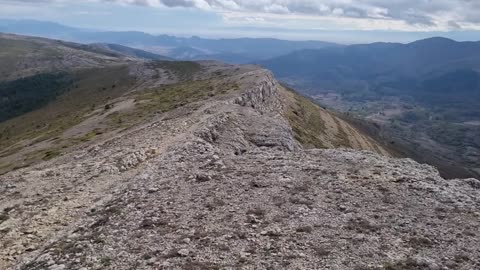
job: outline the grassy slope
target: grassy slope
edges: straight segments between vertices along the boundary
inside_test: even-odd
[[[35,144],[49,140],[54,140],[67,129],[83,121],[98,106],[102,106],[109,101],[122,95],[131,89],[134,84],[134,79],[128,75],[128,66],[80,71],[74,75],[75,79],[71,90],[60,96],[58,99],[39,109],[4,122],[0,123],[0,158],[8,156],[17,152],[26,146],[31,146]],[[65,142],[57,141],[54,149],[45,149],[26,158],[22,166],[27,165],[39,159],[48,159],[54,157],[56,153],[61,152],[61,149],[68,146],[72,142]],[[0,165],[0,172],[2,172],[2,166],[6,170],[13,166],[6,164]]]
[[[295,95],[295,100],[288,109],[287,116],[295,135],[295,139],[305,146],[309,147],[324,148],[328,148],[323,141],[318,135],[326,129],[325,123],[319,115],[318,116],[320,108],[305,98],[299,95]]]
[[[126,58],[120,54],[104,49],[86,45],[54,40],[5,34],[0,33],[0,81],[11,80],[49,72],[68,72],[85,68],[105,67],[117,64],[125,63]]]
[[[355,149],[368,150],[386,155],[391,155],[390,151],[387,151],[385,147],[360,130],[353,126],[347,121],[322,108],[309,99],[297,93],[293,89],[285,88],[286,99],[288,106],[286,112],[286,116],[290,123],[294,132],[295,139],[307,148],[350,148]]]
[[[18,40],[8,39],[0,37],[0,63],[2,63],[0,66],[0,79],[4,77],[17,70],[12,70],[12,67],[17,67],[17,63],[27,54],[37,53],[41,50],[41,53],[47,57],[56,57],[58,56],[54,50],[50,48],[46,48],[40,44],[24,40]]]
[[[143,122],[157,113],[162,113],[199,101],[240,89],[233,83],[225,83],[222,78],[203,80],[191,80],[201,68],[200,64],[188,62],[156,62],[148,64],[153,68],[160,68],[168,71],[167,73],[183,79],[178,83],[147,89],[131,91],[137,85],[135,78],[128,76],[128,66],[99,69],[85,70],[76,73],[72,90],[64,94],[54,101],[42,108],[5,122],[0,123],[0,174],[16,168],[28,166],[42,160],[48,160],[68,151],[73,146],[93,140],[99,135],[117,132]],[[103,120],[89,127],[88,131],[77,137],[61,136],[68,130],[95,117]],[[134,107],[117,110],[116,104],[124,100],[134,100]],[[20,153],[21,162],[12,162],[11,156]]]
[[[147,63],[147,66],[152,69],[163,69],[167,71],[176,78],[181,81],[185,81],[192,80],[197,72],[201,71],[201,66],[199,63],[186,61],[156,61]]]
[[[2,122],[12,118],[26,113],[42,107],[63,93],[71,89],[73,80],[69,74],[63,73],[45,73],[10,81],[0,81],[0,122]]]
[[[79,138],[71,138],[61,135],[66,131],[99,113],[103,115],[105,106],[131,90],[136,83],[136,79],[130,76],[128,64],[119,54],[100,48],[67,42],[5,34],[0,34],[0,79],[8,93],[7,98],[1,98],[5,105],[10,105],[8,112],[14,112],[0,122],[0,173],[16,167],[26,166],[39,160],[53,158],[71,146],[89,140],[98,135],[99,130],[91,130]],[[191,79],[200,68],[199,64],[184,62],[175,63],[153,62],[151,68],[161,68],[168,71],[174,80]],[[52,75],[61,70],[68,78],[68,85],[58,84]],[[9,120],[17,114],[21,115]],[[15,98],[19,99],[20,103],[16,102]],[[40,85],[42,91],[38,92]]]
[[[95,107],[106,102],[110,99],[115,98],[126,92],[133,85],[134,79],[128,76],[128,67],[117,67],[99,70],[88,70],[79,72],[74,75],[74,81],[72,85],[72,89],[60,97],[55,101],[40,109],[26,114],[0,124],[0,138],[2,138],[0,146],[10,145],[22,139],[52,135],[62,131],[64,127],[75,121]]]
[[[147,89],[127,95],[135,99],[135,106],[133,110],[129,110],[111,113],[108,117],[110,126],[117,127],[128,127],[134,124],[142,121],[156,113],[164,113],[180,107],[218,95],[225,94],[230,91],[238,90],[238,85],[231,83],[227,84],[214,79],[208,80],[190,81],[169,85],[151,89]]]

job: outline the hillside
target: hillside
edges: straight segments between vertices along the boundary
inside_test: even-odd
[[[200,63],[159,61],[146,62],[140,51],[126,47],[87,45],[37,38],[3,34],[0,40],[5,45],[0,53],[6,59],[12,59],[4,67],[8,72],[0,84],[0,139],[0,173],[50,159],[99,135],[108,136],[142,120],[150,114],[174,106],[186,105],[186,100],[194,100],[213,93],[206,92],[191,96],[195,86],[209,89],[219,84],[224,84],[223,70],[213,71]],[[296,94],[290,92],[284,97],[291,101],[285,116],[293,122],[298,139],[308,147],[317,147],[328,148],[341,146],[387,153],[377,143],[353,129],[348,124]],[[146,106],[145,102],[156,102],[164,98],[172,99],[176,104],[154,104]],[[184,95],[175,92],[185,89]],[[165,89],[165,95],[156,93]],[[138,110],[130,111],[137,106],[141,106]],[[224,85],[235,85],[237,82],[228,83]],[[143,100],[137,105],[138,99]]]
[[[96,47],[112,51],[118,53],[122,55],[129,56],[137,58],[150,60],[154,60],[173,61],[174,59],[168,57],[153,53],[137,49],[124,46],[116,44],[98,43],[97,43],[89,45]]]
[[[263,66],[270,69],[281,79],[326,106],[337,110],[359,116],[383,127],[380,133],[384,140],[394,142],[395,146],[407,156],[437,166],[446,177],[480,176],[480,145],[477,139],[480,135],[479,125],[475,124],[480,116],[480,57],[480,42],[457,42],[443,38],[432,38],[407,44],[381,43],[348,46],[343,48],[299,51],[291,54],[262,62]]]
[[[4,172],[0,178],[0,269],[327,269],[474,269],[480,262],[479,235],[475,228],[479,226],[480,182],[475,179],[445,181],[435,168],[409,160],[391,158],[386,148],[349,123],[278,83],[270,72],[257,66],[224,64],[216,62],[172,62],[129,59],[124,65],[79,70],[82,79],[76,83],[79,87],[61,94],[45,106],[0,124],[0,128],[10,126],[9,147],[2,146],[1,161]],[[39,130],[29,130],[34,123],[41,123]],[[17,167],[33,157],[27,165]]]
[[[0,67],[0,80],[11,80],[43,73],[60,71],[64,72],[68,72],[84,68],[96,68],[109,66],[117,64],[123,64],[128,61],[128,57],[125,57],[117,53],[107,50],[79,44],[61,41],[6,34],[0,33],[0,60],[2,64]]]

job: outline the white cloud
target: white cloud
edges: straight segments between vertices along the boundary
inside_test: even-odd
[[[243,13],[244,22],[252,22],[252,14],[255,14],[256,21],[260,23],[267,23],[270,18],[278,16],[294,16],[298,20],[337,20],[340,25],[347,21],[353,22],[350,27],[370,25],[373,29],[400,28],[400,30],[408,30],[423,29],[428,30],[469,29],[480,29],[480,0],[83,0],[89,2],[106,2],[127,5],[137,5],[170,8],[174,7],[202,9],[222,14],[226,20],[233,17],[224,14],[235,13],[235,22],[240,24]],[[5,3],[21,3],[35,5],[40,5],[44,3],[78,3],[78,1],[70,0],[0,0],[0,7]]]
[[[290,13],[290,10],[288,8],[288,7],[277,4],[273,4],[271,5],[265,6],[264,9],[265,12],[270,13],[285,14]]]

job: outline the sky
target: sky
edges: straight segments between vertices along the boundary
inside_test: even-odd
[[[231,37],[270,37],[294,40],[322,40],[349,44],[379,41],[406,42],[433,36],[444,36],[459,40],[480,40],[480,0],[0,0],[0,18],[17,19],[31,19],[56,22],[71,26],[93,29],[122,31],[133,30],[157,34],[169,34],[181,36],[197,36],[214,38]]]

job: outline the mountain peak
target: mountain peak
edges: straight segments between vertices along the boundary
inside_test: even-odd
[[[428,38],[412,42],[407,45],[429,45],[427,46],[436,45],[442,45],[458,43],[455,40],[443,37],[430,37],[432,38]]]

